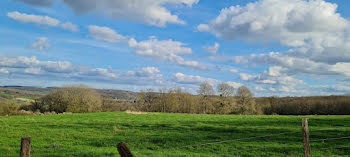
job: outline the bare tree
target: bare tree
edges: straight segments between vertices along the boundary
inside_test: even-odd
[[[240,109],[240,113],[247,114],[254,114],[256,112],[255,101],[253,93],[246,87],[244,86],[242,86],[238,88],[236,95],[237,99],[237,103]]]
[[[220,95],[221,96],[226,97],[230,96],[234,96],[234,87],[228,84],[228,83],[223,82],[221,83],[217,86],[217,90]]]
[[[215,95],[215,92],[213,86],[207,82],[205,82],[201,84],[199,90],[197,91],[199,95],[205,96],[214,95]]]
[[[209,113],[211,109],[212,111],[213,105],[210,101],[210,97],[208,96],[215,95],[215,92],[213,86],[207,82],[205,82],[201,84],[199,88],[198,93],[201,97],[199,103],[200,105],[199,110],[200,108],[200,113]]]

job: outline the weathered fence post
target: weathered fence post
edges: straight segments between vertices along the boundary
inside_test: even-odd
[[[30,143],[31,145],[31,138],[29,137],[22,137],[21,140],[21,144],[20,157],[30,157],[30,152],[31,148]]]
[[[125,143],[121,142],[117,145],[117,147],[118,151],[121,157],[133,157],[133,156],[131,152],[128,147],[127,147]]]
[[[308,120],[307,118],[303,118],[302,121],[302,131],[303,137],[304,151],[305,157],[311,157],[311,151],[310,146],[309,135],[308,124]]]

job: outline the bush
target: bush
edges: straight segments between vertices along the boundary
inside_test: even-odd
[[[5,100],[0,100],[0,115],[15,115],[17,113],[19,106],[19,105],[13,102],[12,102]]]
[[[51,112],[53,111],[57,113],[70,112],[76,113],[93,112],[100,112],[102,104],[101,96],[93,89],[81,85],[79,86],[71,86],[58,89],[53,91],[47,95],[39,99],[32,103],[31,110],[33,111],[40,110],[41,113],[47,112]]]

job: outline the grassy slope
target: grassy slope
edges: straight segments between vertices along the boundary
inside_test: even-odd
[[[19,156],[20,138],[26,136],[32,136],[32,156],[117,156],[116,144],[121,141],[125,141],[136,156],[303,156],[303,150],[301,132],[301,117],[293,116],[248,116],[226,115],[202,115],[180,114],[159,114],[155,113],[140,115],[121,113],[98,113],[63,115],[0,117],[0,156]],[[311,116],[309,122],[311,140],[344,136],[350,136],[350,116]],[[313,142],[311,146],[313,156],[349,155],[350,149],[350,139],[344,139],[321,142]],[[182,147],[188,145],[194,145],[216,141],[222,141],[257,136],[261,136],[284,132],[288,134],[236,141],[189,147]],[[348,146],[344,148],[330,149],[321,149],[336,146]],[[325,129],[328,131],[315,131]]]

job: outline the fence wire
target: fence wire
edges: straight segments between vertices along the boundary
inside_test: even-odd
[[[350,136],[346,136],[344,137],[338,137],[330,138],[320,139],[310,140],[310,142],[324,141],[335,140],[349,139],[350,139]]]

